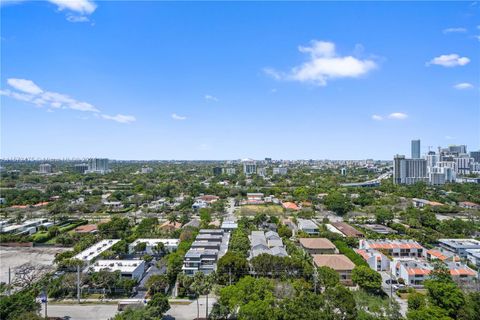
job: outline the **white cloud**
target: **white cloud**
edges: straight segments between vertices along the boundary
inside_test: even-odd
[[[219,100],[218,98],[212,95],[206,94],[204,97],[205,100],[210,101],[218,102]]]
[[[92,14],[95,10],[97,6],[96,5],[93,1],[87,0],[47,0],[50,2],[58,6],[58,7],[60,11],[64,10],[68,10],[73,11],[82,15],[85,15]]]
[[[446,138],[444,139],[451,140],[455,139],[456,138],[448,135],[444,137]]]
[[[178,115],[175,113],[174,113],[171,115],[172,119],[177,120],[186,120],[187,118],[186,116],[182,116]]]
[[[472,89],[473,87],[473,85],[469,83],[465,82],[464,83],[460,83],[456,84],[453,86],[454,88],[459,90]]]
[[[357,78],[366,74],[378,66],[373,60],[364,59],[364,60],[351,56],[339,56],[336,52],[334,43],[322,41],[312,40],[310,46],[299,46],[298,51],[309,55],[309,60],[301,65],[294,67],[288,73],[280,72],[272,68],[265,68],[263,71],[268,75],[277,80],[300,81],[298,82],[312,83],[321,86],[325,86],[329,80],[339,78]]]
[[[93,105],[87,102],[76,100],[68,95],[56,92],[43,90],[31,80],[14,78],[11,78],[6,81],[13,89],[0,90],[0,95],[7,96],[13,99],[33,104],[38,107],[47,107],[47,112],[51,112],[54,109],[67,109],[93,113],[97,116],[101,111]],[[137,120],[133,116],[118,114],[116,116],[112,116],[101,114],[101,118],[115,121],[121,123],[129,123]]]
[[[378,121],[380,121],[384,119],[383,116],[378,115],[374,114],[373,116],[372,114],[372,119]]]
[[[88,22],[90,21],[88,17],[84,16],[68,15],[67,16],[67,20],[70,22],[76,23],[81,22]]]
[[[408,116],[407,114],[399,112],[394,112],[396,113],[392,113],[388,115],[388,117],[389,119],[402,120],[406,119]]]
[[[7,81],[8,84],[15,89],[23,92],[26,93],[36,95],[34,94],[39,94],[43,92],[44,91],[33,82],[33,81],[25,79],[10,78]]]
[[[467,29],[462,27],[455,27],[451,28],[447,28],[443,30],[444,35],[445,34],[454,33],[463,33],[467,32]]]
[[[134,116],[118,114],[114,116],[113,116],[102,114],[101,117],[105,119],[115,121],[120,123],[124,123],[128,124],[136,121],[136,118]]]
[[[460,57],[460,55],[456,54],[449,54],[445,55],[441,55],[432,59],[432,60],[426,63],[427,66],[432,65],[430,64],[438,65],[446,67],[450,67],[463,66],[469,63],[470,59],[467,57]]]

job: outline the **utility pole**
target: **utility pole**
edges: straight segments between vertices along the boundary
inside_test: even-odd
[[[314,290],[315,294],[317,293],[317,289],[318,277],[318,272],[317,268],[316,268],[314,263],[313,262],[314,272]]]
[[[77,265],[77,301],[80,305],[80,265]]]
[[[12,295],[11,294],[11,269],[9,266],[8,271],[8,296]]]
[[[229,285],[233,284],[232,283],[231,274],[231,267],[229,267]]]

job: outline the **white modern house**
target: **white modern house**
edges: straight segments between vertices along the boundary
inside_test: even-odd
[[[120,271],[122,277],[124,277],[139,280],[141,279],[145,270],[145,261],[141,260],[98,260],[89,268],[95,272],[98,272],[104,270],[111,272]]]
[[[159,242],[164,244],[165,251],[166,250],[169,252],[175,251],[178,247],[179,241],[179,239],[147,239],[141,238],[143,239],[137,239],[129,245],[129,253],[134,253],[135,251],[135,247],[140,243],[145,243],[146,245],[145,253],[151,255],[156,254],[156,253],[155,249]]]
[[[118,239],[105,239],[84,250],[73,257],[75,259],[82,260],[87,267],[92,264],[92,263],[100,254],[109,249],[118,242],[121,241]]]
[[[390,268],[390,261],[387,256],[376,250],[370,249],[355,249],[354,251],[361,256],[367,262],[371,269],[372,269],[378,272],[381,271],[388,271]]]
[[[450,251],[455,253],[461,257],[462,258],[466,258],[467,256],[467,251],[465,250],[472,249],[480,249],[480,241],[473,239],[438,239],[440,246]]]

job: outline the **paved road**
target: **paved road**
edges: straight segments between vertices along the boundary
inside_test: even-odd
[[[234,213],[235,211],[235,199],[233,198],[229,198],[228,201],[227,213],[225,219],[223,220],[236,221],[237,221],[237,219]]]
[[[407,301],[402,299],[395,294],[395,290],[394,289],[392,290],[390,285],[386,284],[386,280],[390,279],[390,273],[385,271],[381,271],[380,273],[382,277],[382,288],[385,293],[390,297],[392,297],[399,303],[400,307],[400,312],[404,318],[406,316],[407,308],[408,310],[408,305]]]
[[[111,304],[84,304],[86,305],[67,304],[63,305],[59,304],[49,304],[47,308],[49,318],[50,317],[62,317],[69,316],[71,320],[90,320],[94,319],[99,320],[107,320],[113,317],[117,312],[117,304],[109,305]],[[42,317],[44,314],[44,306],[42,303]]]

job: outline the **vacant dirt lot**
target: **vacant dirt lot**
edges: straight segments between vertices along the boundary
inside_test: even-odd
[[[69,250],[65,248],[37,247],[0,247],[0,282],[8,282],[8,272],[9,266],[12,270],[12,278],[13,276],[13,269],[23,264],[28,262],[35,265],[53,266],[53,261],[56,253]]]

